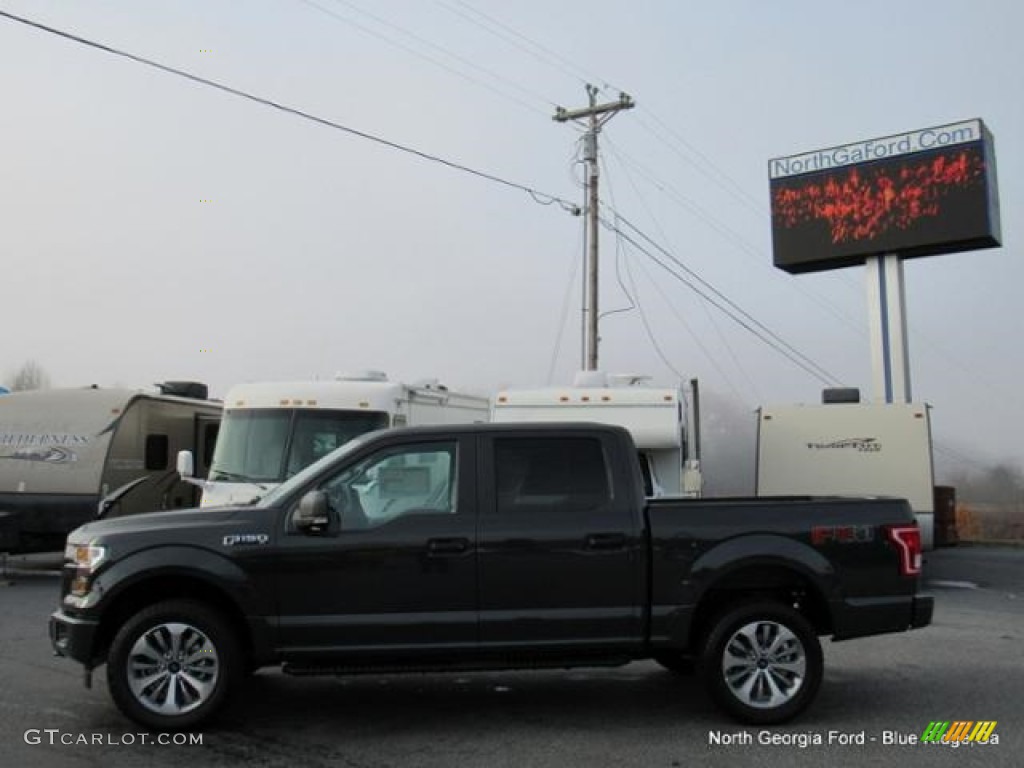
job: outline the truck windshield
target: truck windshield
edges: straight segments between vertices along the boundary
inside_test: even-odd
[[[280,482],[359,435],[388,426],[388,415],[383,412],[340,410],[266,409],[229,409],[224,412],[208,478],[213,481],[244,482]]]

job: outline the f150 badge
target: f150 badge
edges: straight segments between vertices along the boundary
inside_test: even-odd
[[[811,538],[813,546],[821,546],[829,543],[844,544],[848,543],[869,542],[874,540],[874,528],[869,525],[841,525],[839,526],[813,526],[811,533]]]
[[[244,534],[234,534],[224,536],[222,542],[224,546],[228,547],[240,545],[263,545],[267,544],[269,540],[269,535],[262,533],[248,533]]]

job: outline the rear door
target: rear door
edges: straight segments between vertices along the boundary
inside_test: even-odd
[[[640,535],[627,475],[613,470],[616,462],[635,461],[635,456],[617,456],[618,444],[610,433],[587,431],[539,431],[480,435],[480,513],[478,535],[480,634],[482,650],[504,647],[550,645],[553,650],[572,647],[605,648],[633,646],[641,640],[642,563]]]

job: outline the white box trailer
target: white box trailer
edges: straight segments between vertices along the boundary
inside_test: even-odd
[[[196,450],[200,457],[200,471],[204,472],[210,461],[222,404],[206,399],[206,387],[192,382],[175,382],[162,385],[163,392],[183,392],[185,396],[125,389],[88,388],[40,390],[17,392],[0,397],[0,551],[16,552],[62,550],[67,532],[96,517],[101,500],[121,490],[117,504],[109,504],[109,514],[117,515],[194,506],[197,501],[195,489],[178,480],[173,458],[180,449]]]
[[[696,429],[692,440],[688,438],[686,401],[681,387],[648,387],[646,376],[608,375],[601,372],[584,372],[573,386],[529,389],[510,389],[499,392],[495,399],[491,420],[498,422],[518,422],[527,421],[556,422],[579,421],[623,426],[630,432],[639,451],[648,496],[676,495],[699,496],[702,490]],[[696,414],[696,385],[694,381],[691,403]],[[691,420],[696,426],[697,418],[695,414]]]
[[[756,488],[759,496],[794,495],[841,495],[894,496],[908,499],[919,522],[924,548],[932,549],[934,541],[934,477],[929,407],[923,404],[869,404],[857,402],[762,407],[758,413]]]
[[[391,427],[484,422],[489,419],[490,403],[486,397],[453,392],[433,378],[410,384],[389,380],[383,372],[365,371],[339,376],[332,380],[244,383],[231,388],[225,397],[223,419],[207,481],[202,483],[201,507],[246,503],[355,437],[374,430]],[[193,460],[186,455],[178,458],[182,478],[191,478]]]

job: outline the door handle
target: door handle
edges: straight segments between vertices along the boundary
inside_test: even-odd
[[[626,538],[625,534],[619,533],[595,533],[586,536],[586,545],[587,549],[596,550],[616,550],[625,548],[626,542]]]
[[[430,539],[427,543],[427,550],[429,555],[440,555],[461,554],[468,551],[470,543],[468,538],[445,538],[441,539]]]

